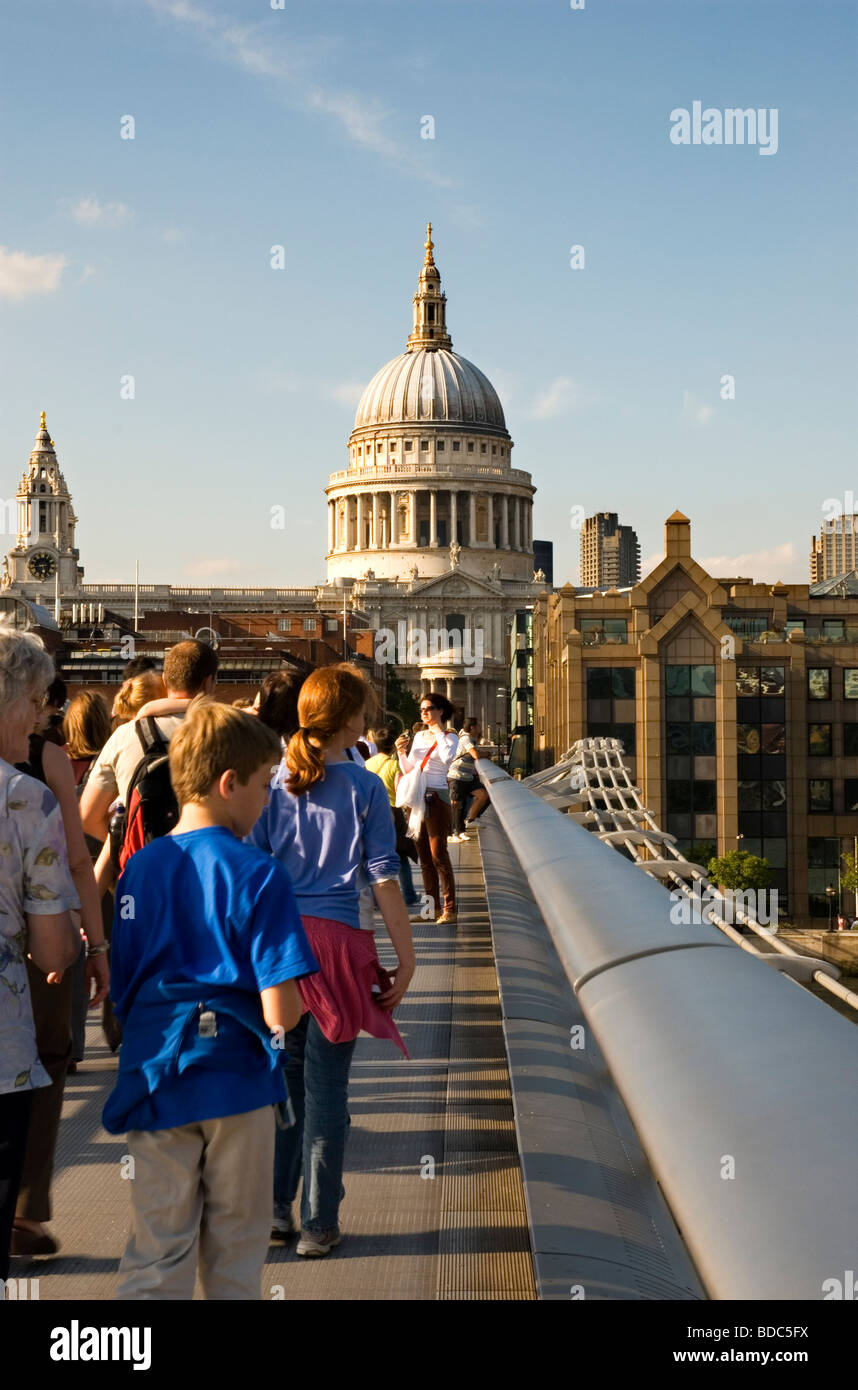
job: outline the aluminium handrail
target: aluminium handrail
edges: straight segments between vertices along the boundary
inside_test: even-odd
[[[616,845],[619,839],[642,871],[651,874],[671,883],[673,892],[694,901],[694,889],[712,889],[704,867],[688,862],[674,843],[675,837],[660,830],[649,809],[643,805],[639,788],[635,787],[623,759],[623,742],[613,737],[580,739],[548,772],[528,778],[526,784],[561,810],[576,797],[589,801],[589,812],[572,812],[573,816],[585,815],[589,823],[596,823],[600,838]],[[785,943],[744,908],[736,904],[730,916],[756,936],[763,938],[771,954],[760,952],[753,942],[735,929],[733,922],[719,911],[717,901],[707,904],[703,915],[748,954],[760,956],[776,968],[786,970],[806,986],[813,982],[851,1007],[858,1010],[858,994],[839,982],[840,970],[829,962],[815,960]],[[552,785],[559,779],[567,783],[571,769],[585,773],[587,784],[580,792],[559,796]],[[605,797],[604,810],[597,811],[593,794],[617,793],[621,804],[611,806]],[[634,821],[634,831],[622,840],[623,822]],[[668,858],[659,860],[656,851],[664,845]],[[640,854],[641,843],[656,863]]]
[[[670,922],[670,899],[658,883],[495,765],[480,758],[477,770],[549,931],[588,1024],[609,1067],[710,1299],[821,1299],[825,1283],[858,1266],[858,1185],[854,1180],[854,1157],[858,1149],[858,1110],[851,1101],[858,1071],[858,1030],[788,978],[739,951],[711,922]]]

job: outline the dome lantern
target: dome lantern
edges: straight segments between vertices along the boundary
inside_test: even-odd
[[[46,412],[42,411],[40,415],[40,422],[34,443],[34,451],[53,451],[53,443],[46,425]]]
[[[424,263],[420,273],[418,289],[413,298],[413,329],[407,340],[406,351],[410,353],[423,349],[431,351],[452,348],[452,342],[446,328],[446,296],[440,289],[440,274],[434,262],[433,252],[434,246],[431,235],[431,221],[427,226]]]

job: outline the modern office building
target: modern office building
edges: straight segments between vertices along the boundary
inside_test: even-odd
[[[858,569],[858,513],[842,515],[823,522],[819,536],[812,536],[810,559],[810,582],[815,584],[847,574]]]
[[[599,512],[586,519],[581,530],[580,547],[580,587],[603,588],[623,588],[636,583],[640,576],[640,549],[637,535],[631,527],[619,524],[617,514],[612,512]]]
[[[510,661],[509,684],[510,703],[509,726],[510,732],[508,772],[512,775],[527,775],[533,771],[534,693],[532,632],[533,628],[533,609],[520,609],[514,615],[510,639]]]
[[[541,575],[545,583],[553,586],[553,541],[534,539],[533,544],[533,555],[534,571],[537,577]]]
[[[697,862],[739,847],[768,858],[782,906],[799,926],[829,915],[829,887],[848,914],[855,910],[854,896],[840,891],[840,855],[853,852],[858,831],[858,581],[831,594],[830,587],[756,583],[751,578],[711,576],[692,558],[689,520],[677,511],[665,523],[665,558],[644,580],[623,593],[575,589],[572,584],[535,598],[533,613],[536,766],[549,766],[581,736],[610,735],[621,739],[646,802],[658,822]]]

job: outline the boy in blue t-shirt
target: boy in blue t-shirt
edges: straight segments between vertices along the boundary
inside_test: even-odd
[[[103,1110],[103,1123],[110,1134],[128,1132],[134,1224],[120,1267],[119,1299],[192,1299],[197,1265],[206,1298],[259,1300],[261,1271],[268,1248],[276,1107],[287,1102],[282,1063],[285,1034],[297,1024],[303,1010],[296,979],[319,970],[305,936],[288,872],[277,861],[242,842],[265,806],[272,771],[280,756],[280,741],[262,722],[231,707],[204,699],[194,703],[170,743],[170,774],[182,816],[172,833],[151,843],[130,858],[116,889],[111,990],[115,1011],[124,1029],[117,1083]]]

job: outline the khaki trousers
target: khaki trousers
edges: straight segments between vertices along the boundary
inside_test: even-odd
[[[158,1131],[129,1131],[128,1150],[134,1161],[132,1180],[133,1225],[120,1266],[121,1282],[116,1297],[121,1300],[190,1300],[193,1296],[198,1256],[201,1286],[207,1300],[261,1300],[261,1275],[271,1231],[275,1120],[273,1105],[249,1112]]]

